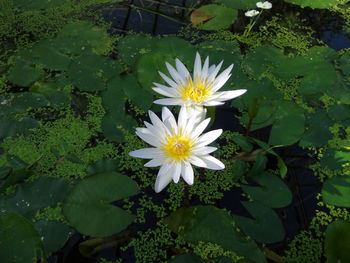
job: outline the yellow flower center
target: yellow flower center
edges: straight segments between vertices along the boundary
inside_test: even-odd
[[[182,97],[184,101],[186,101],[190,99],[196,103],[199,103],[203,101],[208,98],[211,94],[211,86],[207,84],[207,79],[196,78],[194,83],[190,77],[187,81],[186,85],[181,88]]]
[[[191,154],[191,150],[193,143],[190,139],[180,135],[172,135],[174,136],[167,137],[162,149],[164,151],[167,156],[177,161],[182,160],[186,158]]]

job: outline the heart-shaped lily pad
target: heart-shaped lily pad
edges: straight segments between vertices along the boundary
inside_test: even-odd
[[[108,236],[119,232],[128,226],[134,220],[135,216],[120,208],[111,204],[112,202],[134,195],[138,193],[138,186],[132,179],[114,172],[106,172],[108,173],[96,174],[88,177],[79,182],[72,190],[66,199],[63,206],[63,212],[70,224],[83,234],[98,237]]]

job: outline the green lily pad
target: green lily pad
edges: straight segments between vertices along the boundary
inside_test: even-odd
[[[267,72],[272,65],[277,63],[278,59],[284,58],[282,50],[272,46],[261,46],[256,48],[249,50],[242,63],[243,69],[251,76],[255,78],[259,78],[263,73]]]
[[[117,76],[107,82],[107,86],[106,84],[107,89],[101,93],[103,107],[105,108],[106,112],[116,117],[125,114],[125,99],[126,95],[124,93],[123,88],[120,84],[120,78],[121,77]]]
[[[107,172],[116,171],[118,170],[119,166],[119,160],[117,159],[101,159],[96,162],[88,166],[86,171],[88,175],[90,175]]]
[[[234,226],[234,222],[231,216],[226,211],[210,206],[194,206],[196,207],[185,208],[181,208],[169,215],[165,220],[165,222],[172,231],[182,236],[187,242],[195,242],[200,241],[216,243],[224,249],[233,251],[249,260],[249,261],[259,263],[266,262],[265,256],[259,249],[254,241],[245,237],[242,233],[237,231]]]
[[[283,240],[285,235],[285,231],[282,223],[278,216],[274,210],[263,205],[257,201],[251,201],[247,202],[242,202],[243,205],[255,219],[234,215],[233,217],[235,221],[238,225],[244,232],[246,234],[250,236],[257,241],[263,243],[274,243]]]
[[[117,142],[122,142],[124,138],[124,134],[123,130],[133,131],[136,126],[136,122],[133,118],[128,115],[124,114],[117,115],[113,114],[107,114],[103,117],[101,127],[102,125],[102,130],[104,134],[109,140]]]
[[[14,172],[10,167],[10,172],[8,175],[1,184],[0,187],[0,192],[2,192],[8,187],[15,184],[20,182],[26,179],[32,174],[30,170],[24,168],[18,170],[14,170]],[[8,166],[7,168],[9,168]]]
[[[120,175],[114,172],[107,172],[109,173],[96,174],[88,177],[79,182],[72,190],[66,199],[63,205],[63,212],[70,224],[83,234],[95,237],[102,237],[111,235],[119,232],[128,226],[135,218],[135,216],[124,210],[109,203],[134,195],[138,193],[138,186],[133,180],[126,176]]]
[[[147,91],[140,86],[134,76],[130,74],[129,74],[122,78],[121,78],[119,86],[123,88],[124,92],[131,102],[140,109],[146,112],[151,106],[153,102],[153,95],[149,92],[151,91]]]
[[[191,20],[192,24],[200,29],[205,30],[216,30],[228,28],[231,24],[232,25],[237,18],[237,10],[232,8],[220,5],[212,4],[208,4],[210,5],[205,5],[195,10],[191,14]]]
[[[259,152],[256,156],[254,163],[250,171],[249,172],[249,176],[260,176],[261,173],[265,170],[267,163],[267,158],[264,154],[260,153]]]
[[[16,59],[13,67],[8,76],[8,80],[12,83],[19,86],[26,87],[30,86],[32,84],[43,76],[44,72],[39,68],[29,64],[29,63],[19,58],[17,59]]]
[[[89,22],[84,21],[80,21],[64,26],[55,39],[56,44],[60,51],[58,52],[70,55],[78,55],[90,50],[97,54],[101,54],[105,53],[108,48],[110,44],[110,39],[105,29],[96,26]]]
[[[294,143],[298,141],[301,137],[304,132],[305,128],[304,126],[305,118],[303,109],[291,102],[281,101],[278,106],[277,110],[274,117],[275,119],[271,131],[269,141],[269,145],[289,145]]]
[[[333,121],[329,118],[324,110],[316,110],[315,114],[306,114],[306,122],[305,133],[303,134],[299,143],[300,146],[305,147],[313,146],[320,147],[326,145],[328,141],[332,138],[332,135],[328,128],[333,125]]]
[[[49,221],[39,220],[34,223],[34,226],[40,236],[40,239],[43,243],[44,248],[47,256],[59,250],[68,240],[71,236],[73,232],[71,228],[68,226],[60,222],[54,221]]]
[[[292,196],[291,192],[286,184],[280,179],[275,175],[273,175],[267,172],[265,172],[255,176],[252,178],[261,186],[255,186],[241,185],[242,189],[245,193],[250,195],[250,197],[260,202],[264,205],[268,207],[275,208],[279,208],[284,207],[290,204],[292,200]]]
[[[41,177],[33,182],[25,183],[20,185],[15,193],[11,195],[2,196],[0,200],[0,213],[15,212],[23,215],[29,218],[33,217],[37,211],[39,209],[50,206],[54,207],[59,202],[63,201],[69,189],[69,185],[67,181],[62,178],[57,178]]]
[[[344,165],[350,162],[350,150],[342,150],[328,149],[324,152],[323,156],[320,161],[321,166],[326,167],[329,169],[335,170],[342,169],[343,165]]]
[[[27,56],[33,64],[39,65],[39,66],[53,70],[67,70],[72,60],[70,57],[60,51],[60,47],[57,44],[55,40],[42,40],[26,51],[28,54],[20,54],[23,56]]]
[[[39,127],[40,125],[37,121],[33,119],[28,117],[25,117],[20,120],[8,119],[0,119],[0,138],[5,138],[5,137],[29,134],[31,129]]]
[[[337,104],[336,104],[329,107],[328,112],[329,117],[338,122],[339,122],[350,119],[350,109],[349,105]]]
[[[167,36],[160,39],[159,39],[157,43],[156,48],[154,51],[156,53],[161,53],[165,55],[169,55],[172,56],[172,59],[166,61],[173,65],[175,64],[175,58],[179,59],[187,66],[189,70],[191,69],[194,62],[196,50],[195,46],[191,45],[190,43],[185,40],[178,37],[172,36]]]
[[[96,55],[92,54],[84,54],[72,63],[68,71],[68,75],[74,84],[80,89],[86,91],[97,91],[101,90],[106,89],[106,81],[117,75],[121,72],[121,66],[114,61],[106,57]]]
[[[135,64],[138,58],[144,54],[146,54],[152,52],[157,44],[159,40],[158,38],[149,36],[144,34],[130,34],[122,38],[118,43],[118,55],[126,64],[130,66]]]
[[[325,203],[332,205],[344,207],[350,207],[350,201],[349,197],[350,193],[350,176],[346,175],[342,176],[333,177],[327,180],[324,184],[322,190],[322,196]]]
[[[29,220],[22,216],[14,213],[7,213],[3,214],[0,214],[0,257],[2,262],[11,263],[36,263],[37,260],[44,259],[43,252],[43,247],[39,235]]]
[[[57,78],[50,80],[46,82],[37,82],[30,88],[30,92],[34,94],[38,94],[43,95],[52,107],[68,106],[70,104],[71,100],[71,94],[63,89],[65,85],[64,81],[69,81],[63,79],[64,77],[60,78]]]
[[[325,246],[325,255],[327,259],[327,263],[350,262],[350,253],[349,255],[350,247],[350,222],[348,221],[338,220],[333,222],[327,227],[324,246]]]
[[[345,75],[350,75],[350,52],[348,51],[342,55],[339,60],[340,66],[340,67],[342,71]]]
[[[136,75],[139,82],[145,90],[151,91],[153,86],[153,82],[161,83],[163,81],[158,72],[159,71],[167,75],[167,70],[165,64],[166,61],[173,61],[172,56],[168,54],[156,53],[152,53],[141,56],[137,63]]]
[[[283,1],[288,2],[294,4],[299,5],[302,7],[307,7],[317,8],[321,8],[323,9],[330,8],[336,5],[338,1],[336,0],[285,0]]]
[[[309,97],[314,94],[318,93],[321,94],[333,86],[337,80],[337,73],[330,61],[334,54],[327,48],[312,47],[305,56],[297,56],[290,58],[285,56],[276,57],[275,65],[272,69],[272,73],[283,80],[289,80],[297,77],[302,79],[301,80],[299,91],[303,96]]]

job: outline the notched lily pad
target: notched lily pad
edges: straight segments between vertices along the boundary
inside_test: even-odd
[[[291,192],[286,184],[280,179],[275,175],[273,175],[267,172],[265,172],[255,176],[254,175],[253,180],[257,182],[261,186],[255,186],[241,185],[242,188],[245,193],[250,195],[250,197],[256,200],[269,207],[274,208],[279,208],[284,207],[290,204],[292,200],[292,196]]]
[[[22,216],[15,213],[6,213],[4,214],[0,214],[0,257],[2,262],[25,263],[31,262],[33,263],[45,258],[44,255],[44,250],[38,233],[33,226],[29,220]]]
[[[106,172],[108,173],[96,174],[88,177],[79,182],[72,190],[66,199],[63,205],[63,212],[70,224],[83,234],[95,237],[102,237],[111,235],[119,232],[128,226],[135,218],[135,216],[120,208],[111,204],[111,202],[119,200],[134,195],[138,193],[138,186],[132,179],[114,172]]]
[[[274,243],[283,240],[285,235],[285,231],[282,223],[278,216],[274,210],[263,205],[257,201],[249,201],[247,202],[242,202],[243,205],[255,219],[234,215],[233,217],[235,221],[238,225],[245,233],[253,238],[257,241],[263,243]]]
[[[237,19],[237,10],[232,8],[227,7],[220,5],[212,4],[208,4],[210,5],[205,5],[193,11],[190,18],[193,25],[197,26],[199,29],[208,30],[215,30],[227,28]]]
[[[252,262],[259,263],[267,262],[263,254],[252,239],[248,240],[242,233],[237,231],[234,225],[234,222],[232,218],[226,211],[210,206],[194,206],[196,207],[185,208],[181,208],[169,215],[165,220],[165,222],[172,231],[182,236],[187,242],[195,242],[200,241],[216,243],[224,249],[233,251],[239,255],[243,256]]]

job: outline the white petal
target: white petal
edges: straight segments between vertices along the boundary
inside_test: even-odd
[[[216,68],[216,65],[214,64],[210,66],[208,70],[208,79],[209,77],[212,73],[213,73]]]
[[[197,156],[206,155],[207,155],[217,150],[217,148],[215,147],[208,146],[204,146],[202,147],[194,147],[192,150],[192,154]]]
[[[172,179],[172,175],[170,172],[170,171],[173,166],[170,164],[164,164],[160,169],[157,176],[155,184],[155,192],[158,193],[162,191],[171,181]]]
[[[207,165],[205,161],[194,155],[193,155],[189,157],[188,156],[188,161],[192,164],[198,167],[208,168],[207,167]]]
[[[206,164],[207,165],[206,168],[214,170],[221,170],[225,168],[225,166],[221,161],[214,157],[209,155],[205,155],[207,156],[199,156],[198,158],[202,159]]]
[[[152,123],[156,129],[161,129],[168,134],[170,133],[170,132],[164,124],[155,113],[149,110],[148,112]]]
[[[208,56],[205,60],[201,74],[202,79],[206,79],[208,75],[209,63],[209,58]]]
[[[235,90],[220,92],[218,92],[219,97],[218,100],[223,101],[229,100],[237,97],[240,96],[246,92],[248,90],[242,89],[238,89],[240,90]]]
[[[171,112],[167,107],[163,107],[162,110],[162,118],[163,122],[168,129],[169,131],[177,133],[177,124],[174,116]]]
[[[185,131],[187,120],[188,119],[187,110],[185,106],[182,106],[179,113],[178,120],[178,125],[177,125],[179,130]]]
[[[185,82],[186,80],[175,70],[173,66],[166,62],[167,63],[165,63],[168,70],[173,79],[179,84],[185,84]]]
[[[210,122],[210,120],[212,119],[208,118],[206,119],[197,125],[192,133],[190,133],[191,137],[193,140],[197,138],[199,135],[203,133],[203,132],[206,128]]]
[[[226,79],[229,76],[231,71],[233,67],[233,65],[232,63],[229,67],[222,72],[220,74],[216,79],[215,81],[218,83],[220,83],[222,79]]]
[[[151,160],[145,164],[143,165],[146,167],[157,167],[163,165],[165,162],[166,164],[166,159],[165,157],[161,157],[159,158],[155,158]]]
[[[203,101],[202,105],[207,106],[216,106],[223,105],[224,103],[219,101],[213,100],[209,101]]]
[[[176,88],[179,86],[179,85],[164,74],[162,72],[158,72],[160,75],[171,87]]]
[[[173,179],[174,183],[178,183],[180,178],[181,172],[181,162],[176,162],[175,165],[175,167],[173,175]]]
[[[223,62],[222,60],[216,68],[215,66],[215,69],[209,74],[208,79],[209,82],[213,81],[218,73],[223,63]]]
[[[149,133],[150,133],[157,137],[158,139],[159,137],[159,141],[160,141],[164,140],[167,135],[165,130],[158,127],[157,128],[152,125],[149,123],[145,121],[144,122],[144,123],[149,131]]]
[[[129,153],[129,155],[135,157],[139,158],[148,159],[158,158],[163,156],[163,152],[160,149],[156,148],[145,148],[137,150],[136,150]]]
[[[168,87],[164,85],[159,84],[154,82],[153,84],[157,87],[155,87],[151,88],[158,93],[164,95],[164,96],[173,97],[177,97],[179,95],[176,89],[174,88]]]
[[[222,129],[218,129],[216,130],[215,130],[208,132],[204,134],[198,138],[197,139],[194,145],[194,147],[200,147],[205,146],[216,140],[222,133]]]
[[[192,185],[194,181],[194,173],[191,164],[188,162],[182,161],[181,164],[181,175],[187,184]]]
[[[155,104],[166,105],[181,105],[185,102],[181,99],[177,98],[165,98],[163,99],[159,99],[154,101]]]
[[[213,85],[212,92],[216,92],[218,90],[222,88],[222,87],[228,80],[231,76],[231,74],[227,75],[229,76],[219,78],[219,77],[216,79]]]
[[[185,65],[178,59],[176,59],[175,62],[176,62],[176,66],[177,70],[181,76],[185,79],[190,78],[190,74]]]
[[[137,136],[141,138],[142,140],[151,145],[155,147],[160,147],[161,145],[160,138],[153,135],[147,130],[149,132],[147,133],[139,131],[136,131]]]
[[[196,55],[194,67],[193,77],[195,82],[196,78],[201,76],[201,70],[202,68],[201,63],[201,59],[199,54],[197,51]]]

